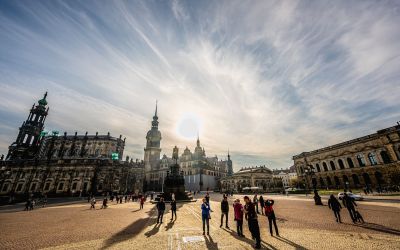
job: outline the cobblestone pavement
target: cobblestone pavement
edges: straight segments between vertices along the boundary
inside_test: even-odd
[[[163,224],[156,224],[156,211],[153,204],[146,203],[143,210],[139,210],[139,203],[112,204],[106,209],[100,209],[100,204],[95,211],[89,209],[89,203],[75,203],[68,205],[40,208],[29,212],[25,211],[4,210],[0,211],[0,249],[36,249],[40,248],[63,249],[204,249],[252,249],[253,242],[250,237],[246,222],[244,222],[244,230],[245,238],[237,237],[232,207],[230,208],[229,221],[230,229],[220,228],[220,207],[219,202],[222,196],[216,194],[212,196],[211,207],[214,211],[210,223],[211,229],[210,236],[202,237],[202,231],[200,201],[190,203],[178,204],[178,220],[170,222],[169,204],[165,215]],[[263,249],[400,249],[400,203],[359,202],[359,210],[367,223],[352,225],[347,210],[342,210],[343,224],[337,224],[332,213],[327,206],[315,206],[312,200],[294,197],[274,196],[276,213],[281,237],[270,237],[267,226],[267,217],[259,216],[262,238]],[[241,195],[228,198],[231,205],[234,198],[241,198]]]

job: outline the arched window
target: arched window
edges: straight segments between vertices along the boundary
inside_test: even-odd
[[[358,187],[360,184],[360,182],[358,177],[355,173],[354,175],[353,173],[352,178],[355,186]]]
[[[322,177],[320,177],[319,182],[320,180],[320,185],[321,187],[325,187],[325,185],[324,181]]]
[[[335,165],[333,161],[330,161],[330,165],[332,170],[336,170],[336,169]]]
[[[328,171],[328,168],[326,163],[324,161],[323,163],[323,167],[324,171]]]
[[[372,152],[368,154],[368,158],[372,166],[373,165],[377,165],[377,162],[375,154]]]
[[[340,186],[340,181],[338,177],[336,176],[334,176],[334,179],[336,187],[337,188],[341,187]]]
[[[340,169],[344,169],[345,167],[343,162],[340,158],[338,161]]]
[[[321,172],[321,170],[319,164],[317,162],[316,166],[317,172]]]
[[[383,178],[382,173],[377,171],[376,173],[375,171],[375,177],[378,185],[380,185],[384,183],[384,182]]]
[[[385,151],[381,151],[380,154],[382,159],[385,164],[387,164],[391,162],[391,160],[387,152]]]
[[[327,178],[328,187],[332,186],[332,182],[329,176]]]
[[[366,165],[364,157],[362,154],[358,154],[357,156],[357,160],[360,167],[362,167]]]
[[[354,168],[354,165],[352,160],[349,156],[347,159],[347,162],[350,168]]]
[[[366,186],[371,185],[371,181],[370,177],[368,173],[363,173],[363,176],[362,174],[365,184],[368,185]]]

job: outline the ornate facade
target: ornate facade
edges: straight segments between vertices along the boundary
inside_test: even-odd
[[[178,163],[184,175],[185,181],[185,190],[211,190],[218,189],[218,180],[221,178],[233,173],[233,167],[229,152],[228,151],[227,160],[219,160],[217,156],[213,157],[206,157],[205,148],[201,147],[199,138],[198,137],[193,154],[187,146],[183,153],[178,159]],[[162,191],[162,187],[170,165],[175,163],[172,158],[165,155],[160,159],[161,147],[160,148],[161,134],[158,127],[157,105],[154,117],[153,118],[151,130],[149,130],[146,137],[147,141],[144,151],[145,177],[146,177],[145,186],[145,190],[152,191]]]
[[[380,188],[392,185],[399,185],[399,183],[394,183],[392,176],[400,173],[400,125],[398,125],[380,130],[373,134],[309,152],[304,152],[293,157],[294,162],[299,179],[307,185],[322,188],[358,188],[362,187],[375,188]]]
[[[263,191],[271,191],[281,187],[279,178],[273,178],[273,172],[268,168],[264,166],[257,167],[246,167],[241,169],[237,172],[230,176],[225,177],[220,179],[221,191],[224,192],[228,192],[232,191],[237,192],[242,192],[243,188],[247,188],[256,187]]]
[[[9,151],[5,160],[1,159],[0,164],[0,196],[14,198],[25,197],[29,194],[41,193],[50,196],[75,195],[84,195],[91,193],[115,192],[119,193],[134,192],[142,192],[143,178],[144,162],[129,160],[128,156],[124,162],[122,158],[125,144],[125,139],[113,137],[109,134],[100,136],[96,131],[96,135],[81,135],[77,134],[70,136],[65,133],[61,136],[55,131],[49,136],[44,131],[44,124],[48,111],[46,98],[47,92],[43,99],[39,100],[38,105],[33,106],[27,119],[20,128],[16,141],[9,146]]]

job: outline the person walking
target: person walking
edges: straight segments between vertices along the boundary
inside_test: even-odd
[[[234,209],[234,218],[236,222],[237,227],[237,231],[238,235],[244,237],[243,232],[243,205],[241,204],[239,199],[236,199],[233,205]]]
[[[354,198],[350,197],[345,191],[343,199],[343,204],[348,210],[351,218],[354,224],[355,222],[356,224],[356,218],[357,220],[356,214],[355,207],[353,207],[358,205],[355,202]]]
[[[175,195],[176,194],[172,193],[171,198],[171,200],[175,200]]]
[[[223,200],[221,202],[221,222],[220,227],[224,226],[223,225],[223,219],[225,215],[225,226],[228,230],[229,229],[228,222],[229,206],[226,195],[224,195]]]
[[[267,199],[265,202],[265,214],[268,218],[269,223],[270,235],[273,236],[273,233],[272,224],[274,224],[275,232],[278,237],[279,235],[278,228],[276,222],[276,218],[273,207],[274,203],[274,200],[270,199]]]
[[[36,203],[35,200],[36,199],[32,199],[31,203],[30,204],[30,210],[33,210]]]
[[[259,199],[260,206],[262,214],[263,216],[264,214],[264,208],[263,210],[264,206],[264,199],[262,195],[261,195]]]
[[[342,223],[340,213],[340,211],[342,207],[339,202],[333,194],[331,194],[329,199],[328,202],[328,206],[334,213],[336,220],[336,222],[341,223]]]
[[[165,205],[164,198],[161,197],[159,202],[157,204],[158,216],[157,220],[157,224],[159,223],[163,223],[162,221],[165,209]],[[144,200],[144,197],[143,198]]]
[[[253,198],[253,202],[256,208],[256,211],[258,215],[259,213],[258,198],[257,194],[256,193]]]
[[[175,199],[172,200],[170,206],[171,204],[171,211],[172,215],[171,222],[174,218],[174,214],[175,216],[175,221],[177,218],[176,212],[177,208]]]
[[[211,217],[210,214],[210,209],[209,202],[208,204],[206,198],[203,198],[203,202],[201,206],[202,212],[202,221],[203,231],[203,235],[205,235],[205,225],[207,225],[207,235],[209,235],[209,221]]]
[[[107,207],[108,200],[107,197],[104,197],[101,209],[106,209]]]
[[[248,222],[249,231],[251,232],[252,238],[256,240],[256,243],[254,247],[257,249],[261,248],[261,244],[260,231],[257,217],[258,217],[255,209],[255,205],[250,199],[248,196],[244,196],[245,205],[244,207],[245,217]]]
[[[206,201],[209,205],[209,201],[210,197],[208,192],[207,191],[205,198],[206,198]]]
[[[90,210],[93,209],[95,210],[95,206],[96,202],[95,198],[93,197],[90,202],[91,205]]]
[[[140,199],[140,209],[143,209],[144,204],[145,200],[146,199],[142,196]]]
[[[28,199],[25,204],[25,208],[24,211],[29,211],[30,209],[31,200],[29,199]]]

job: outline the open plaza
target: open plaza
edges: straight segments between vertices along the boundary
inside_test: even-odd
[[[39,249],[43,248],[56,249],[243,249],[253,249],[253,242],[245,220],[243,228],[245,237],[237,236],[232,206],[233,200],[239,198],[243,204],[243,195],[228,196],[229,207],[229,229],[220,226],[221,207],[222,194],[211,194],[210,201],[211,208],[210,235],[202,236],[201,199],[205,194],[201,193],[196,195],[197,202],[177,203],[177,219],[171,221],[170,205],[166,203],[166,210],[162,224],[156,223],[157,215],[156,205],[146,200],[144,209],[140,210],[139,202],[130,202],[119,204],[110,201],[107,209],[100,209],[101,202],[96,203],[96,210],[90,210],[90,204],[85,200],[59,200],[54,205],[50,199],[48,206],[42,208],[38,207],[31,211],[23,211],[25,204],[20,204],[1,207],[0,214],[1,231],[0,238],[0,249]],[[264,195],[264,197],[275,200],[274,210],[276,214],[280,237],[270,236],[267,217],[259,215],[258,219],[261,231],[262,249],[400,249],[400,205],[398,196],[381,197],[377,196],[366,197],[365,201],[357,202],[357,208],[364,217],[365,223],[353,224],[346,209],[341,210],[343,224],[336,222],[324,196],[322,200],[325,206],[316,206],[311,198],[303,195],[296,196]]]

